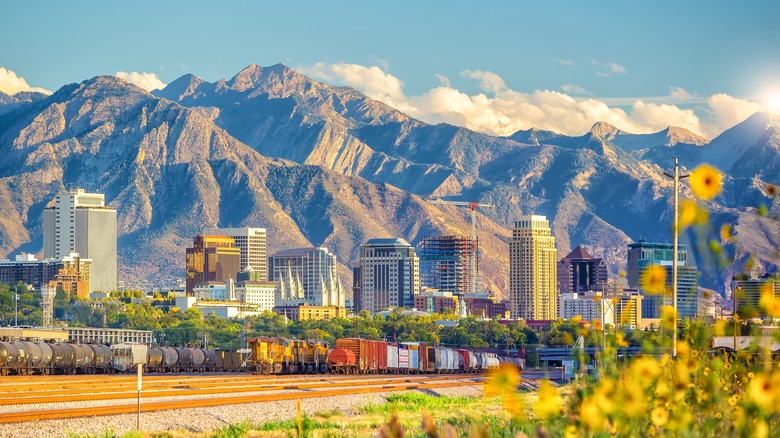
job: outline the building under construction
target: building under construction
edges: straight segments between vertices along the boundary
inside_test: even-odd
[[[474,239],[464,236],[435,236],[421,240],[417,250],[420,261],[420,274],[421,282],[424,287],[450,292],[454,294],[477,293],[477,289],[481,287],[479,266],[480,252],[478,239]]]

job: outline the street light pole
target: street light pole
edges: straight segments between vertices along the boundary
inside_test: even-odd
[[[664,172],[667,177],[673,178],[674,182],[674,199],[673,246],[673,260],[672,299],[672,303],[674,311],[674,324],[672,350],[672,357],[676,357],[677,349],[677,293],[678,263],[679,255],[678,251],[679,231],[679,180],[685,178],[689,177],[689,175],[679,175],[678,157],[675,157],[674,176]]]
[[[737,295],[741,290],[741,286],[736,286],[732,294],[733,296],[733,321],[734,325],[733,336],[733,344],[735,356],[737,351],[737,324],[738,320],[737,309]]]
[[[18,327],[18,303],[19,299],[18,290],[18,285],[15,285],[14,302],[15,300],[15,327]]]

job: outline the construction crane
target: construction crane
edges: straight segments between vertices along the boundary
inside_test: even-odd
[[[494,204],[488,204],[476,202],[450,201],[439,199],[434,199],[429,201],[432,204],[440,204],[460,206],[470,208],[471,212],[471,238],[474,245],[474,252],[470,258],[469,274],[470,282],[470,288],[469,293],[476,293],[476,265],[475,267],[477,245],[476,228],[476,209],[479,207],[494,208]]]

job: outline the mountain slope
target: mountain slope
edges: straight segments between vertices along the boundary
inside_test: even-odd
[[[0,116],[0,251],[40,251],[41,211],[57,192],[73,184],[103,192],[119,212],[122,279],[162,279],[182,274],[183,251],[195,233],[208,226],[266,226],[271,250],[304,245],[330,245],[344,264],[354,257],[360,244],[371,237],[398,236],[414,243],[432,234],[463,234],[469,231],[468,209],[446,206],[435,208],[423,200],[430,197],[494,203],[495,209],[479,210],[477,228],[483,246],[483,273],[493,290],[506,292],[510,227],[521,214],[546,214],[551,220],[560,258],[581,243],[596,257],[605,258],[615,274],[625,265],[626,244],[637,239],[671,242],[672,181],[663,175],[678,156],[686,174],[702,161],[713,161],[726,171],[723,194],[709,204],[715,225],[731,222],[747,241],[759,241],[762,227],[745,214],[766,200],[764,186],[780,175],[776,119],[759,113],[710,142],[677,128],[642,135],[627,133],[601,122],[580,137],[537,130],[520,131],[509,137],[494,137],[447,124],[429,125],[411,118],[348,87],[337,87],[311,80],[282,65],[263,67],[251,65],[229,80],[210,83],[188,74],[151,95],[114,77],[100,77],[64,87],[44,99],[31,99]],[[692,257],[705,271],[702,284],[720,289],[731,272],[722,272],[705,257],[707,239],[716,236],[714,232],[707,236],[683,235],[682,242],[691,244]],[[693,197],[684,182],[681,197]],[[345,264],[340,272],[350,275]]]
[[[184,249],[201,229],[216,226],[262,226],[268,229],[269,251],[298,246],[331,245],[343,264],[354,258],[359,245],[372,237],[402,235],[413,242],[432,233],[465,232],[469,226],[461,212],[441,211],[406,191],[316,167],[265,158],[218,127],[201,113],[153,96],[115,77],[99,77],[63,88],[36,107],[10,117],[0,116],[0,149],[6,158],[0,165],[0,213],[0,248],[4,253],[24,250],[40,252],[42,208],[67,187],[76,185],[106,194],[111,206],[118,210],[121,278],[135,285],[144,279],[157,282],[183,274]],[[498,224],[489,225],[495,234],[484,236],[485,250],[494,256],[484,270],[499,280],[491,285],[497,292],[505,288],[506,269],[499,254],[507,233]]]

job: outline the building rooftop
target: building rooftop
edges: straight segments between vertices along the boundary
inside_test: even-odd
[[[299,256],[304,255],[309,252],[316,251],[324,251],[329,253],[328,247],[304,247],[302,248],[296,248],[280,250],[272,254],[271,257],[290,256]]]
[[[405,246],[403,247],[411,246],[405,239],[401,238],[375,238],[367,241],[364,245],[369,246]]]
[[[594,258],[581,246],[583,245],[580,245],[576,248],[564,258],[567,259],[590,259]]]
[[[641,239],[637,242],[628,244],[628,248],[648,248],[669,249],[673,249],[673,244],[671,243],[648,242]],[[678,244],[678,249],[683,250],[687,248],[687,245],[683,244]]]

